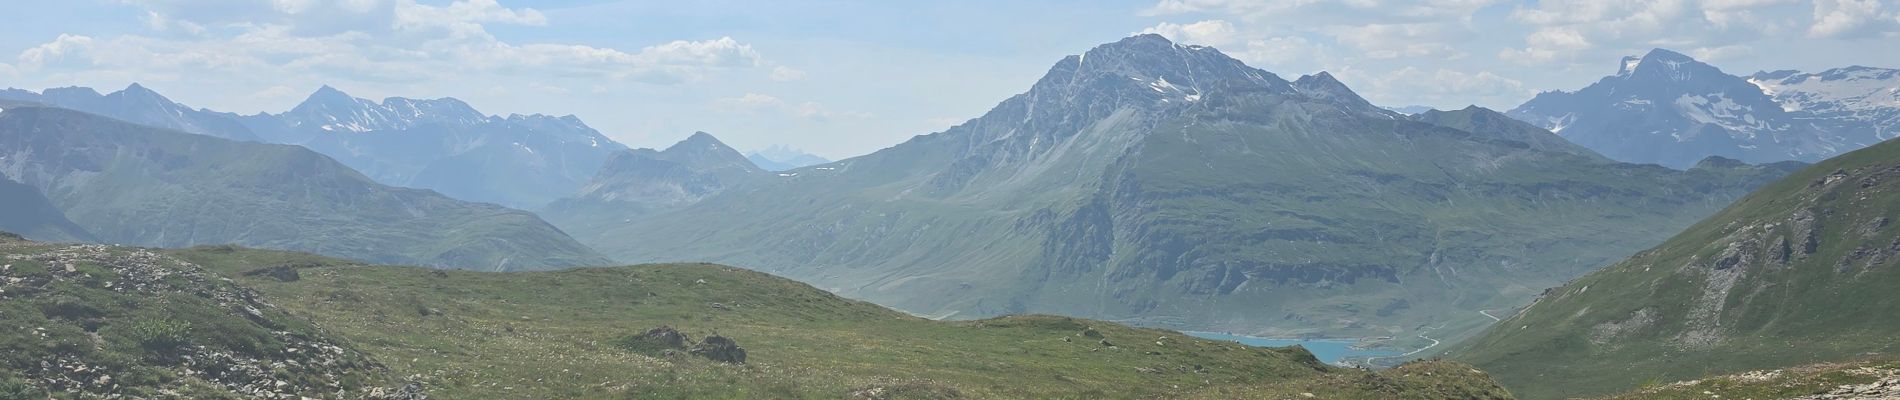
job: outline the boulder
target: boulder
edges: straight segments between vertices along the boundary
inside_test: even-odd
[[[746,351],[730,338],[715,335],[707,337],[704,341],[693,346],[688,353],[716,361],[728,363],[745,363],[746,357]]]

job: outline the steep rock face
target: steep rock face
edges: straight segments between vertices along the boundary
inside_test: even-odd
[[[1283,335],[1394,335],[1454,323],[1430,334],[1455,336],[1491,321],[1475,311],[1524,302],[1542,288],[1654,243],[1789,167],[1721,164],[1688,172],[1612,162],[1545,133],[1476,108],[1414,120],[1368,104],[1336,81],[1318,74],[1297,84],[1246,66],[1209,47],[1176,45],[1157,36],[1143,34],[1062,59],[1028,91],[1005,100],[979,118],[884,150],[735,187],[675,211],[623,221],[601,230],[569,229],[583,240],[624,261],[711,260],[765,270],[921,314],[962,318],[1009,313],[1048,312],[1197,328]]]
[[[1887,143],[1842,155],[1807,168],[1767,186],[1663,243],[1614,265],[1548,291],[1534,303],[1482,335],[1448,351],[1446,355],[1479,364],[1528,397],[1582,396],[1628,390],[1653,379],[1676,380],[1723,373],[1857,359],[1869,354],[1891,354],[1899,349],[1891,338],[1900,333],[1900,323],[1885,317],[1900,311],[1900,231],[1892,227],[1900,215],[1900,143]]]
[[[456,201],[430,191],[383,186],[332,160],[300,147],[232,141],[157,129],[70,110],[50,108],[16,108],[0,113],[0,173],[37,189],[74,222],[106,243],[170,247],[227,243],[312,252],[373,262],[414,264],[441,267],[501,270],[539,269],[603,264],[607,261],[531,214],[497,206]]]
[[[1792,72],[1764,73],[1748,78],[1730,75],[1712,66],[1668,50],[1656,49],[1641,57],[1625,57],[1616,74],[1575,92],[1545,92],[1510,111],[1509,115],[1559,133],[1568,139],[1617,160],[1686,168],[1704,157],[1719,156],[1757,163],[1787,160],[1814,161],[1879,142],[1894,135],[1888,129],[1900,104],[1880,100],[1898,87],[1890,76],[1871,69],[1854,72],[1835,70],[1822,74],[1836,79]]]

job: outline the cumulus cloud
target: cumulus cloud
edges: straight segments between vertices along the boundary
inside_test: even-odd
[[[1840,38],[1865,37],[1882,30],[1892,28],[1895,16],[1887,13],[1879,0],[1816,0],[1814,4],[1813,22],[1807,31],[1807,36],[1821,38]]]
[[[774,67],[769,76],[772,80],[781,82],[802,80],[805,76],[805,72],[797,69],[783,66]]]
[[[1421,57],[1462,58],[1465,54],[1449,44],[1434,39],[1447,36],[1446,28],[1443,24],[1427,23],[1407,23],[1405,24],[1372,24],[1356,26],[1336,26],[1326,29],[1339,43],[1356,48],[1369,58],[1382,59],[1405,57]]]
[[[1520,81],[1505,77],[1489,71],[1466,72],[1443,68],[1429,70],[1410,66],[1384,73],[1351,69],[1343,70],[1335,74],[1343,82],[1352,84],[1372,101],[1381,104],[1416,104],[1421,103],[1456,108],[1473,99],[1494,101],[1514,99],[1532,92]]]
[[[1221,47],[1236,43],[1239,38],[1239,34],[1232,24],[1226,21],[1215,19],[1183,24],[1164,22],[1135,33],[1140,34],[1157,34],[1176,42]]]
[[[67,34],[18,54],[21,69],[55,69],[54,73],[130,76],[134,77],[214,73],[261,76],[302,76],[314,79],[390,82],[448,79],[478,74],[510,75],[530,70],[581,79],[607,79],[662,84],[696,81],[721,71],[756,68],[769,64],[749,45],[727,36],[708,40],[677,40],[632,50],[559,43],[513,43],[495,38],[485,27],[496,24],[540,26],[548,24],[547,16],[531,8],[507,8],[493,0],[460,0],[441,5],[429,5],[410,0],[355,0],[333,1],[295,0],[126,0],[131,4],[146,7],[144,21],[155,33],[183,33],[179,35],[123,35],[106,39]]]
[[[84,56],[92,47],[94,39],[88,36],[79,35],[61,34],[54,40],[25,50],[16,57],[21,69],[37,69],[45,66],[49,63],[55,63],[66,59],[70,56],[75,57]]]
[[[1699,47],[1690,51],[1690,55],[1699,60],[1709,62],[1720,61],[1753,54],[1753,48],[1745,45],[1724,45],[1726,46],[1703,47]]]

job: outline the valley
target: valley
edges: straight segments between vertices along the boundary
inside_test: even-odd
[[[456,399],[1469,399],[1900,400],[1900,124],[1899,68],[1900,0],[1486,1],[764,2],[437,0],[304,1],[300,0],[17,2],[0,37],[0,400],[164,399],[403,400]]]

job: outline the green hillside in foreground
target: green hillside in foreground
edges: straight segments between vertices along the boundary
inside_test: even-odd
[[[360,265],[311,255],[216,246],[154,253],[132,248],[38,244],[10,239],[0,250],[13,265],[0,274],[11,283],[0,297],[7,328],[0,331],[0,345],[7,346],[0,374],[7,390],[30,395],[36,390],[71,391],[38,367],[41,360],[73,360],[113,374],[115,382],[149,394],[172,390],[208,399],[236,391],[222,380],[192,378],[191,371],[218,370],[150,350],[145,343],[159,340],[165,349],[234,352],[259,360],[282,360],[283,370],[265,369],[272,390],[316,397],[404,394],[419,388],[434,398],[1165,398],[1299,398],[1303,392],[1323,398],[1509,398],[1481,372],[1453,363],[1418,363],[1379,373],[1327,366],[1303,349],[1246,347],[1234,343],[1196,339],[1171,331],[1131,328],[1104,322],[1049,316],[1019,316],[977,321],[943,322],[918,318],[764,274],[710,264],[674,264],[524,273],[487,273]],[[662,325],[678,328],[693,343],[714,343],[713,334],[736,341],[746,354],[743,364],[722,362],[634,337]],[[321,343],[322,355],[338,354],[342,360],[303,360],[305,343]],[[156,284],[165,296],[135,295]],[[81,259],[64,256],[75,251],[96,255]]]
[[[1845,399],[1885,399],[1900,398],[1900,361],[1863,361],[1844,363],[1824,363],[1780,369],[1753,371],[1652,386],[1607,398],[1614,400],[1766,399],[1832,400]]]
[[[1771,369],[1900,353],[1900,286],[1900,229],[1893,224],[1900,215],[1900,142],[1887,142],[1821,162],[1769,185],[1653,249],[1549,291],[1517,315],[1504,320],[1480,336],[1446,350],[1447,357],[1479,365],[1525,398],[1550,398],[1602,394],[1633,389],[1646,382],[1666,382],[1758,369]]]

